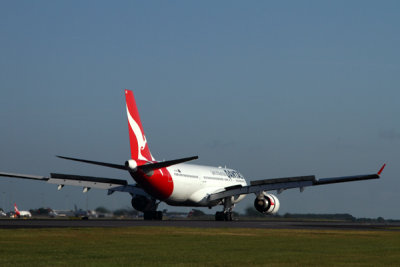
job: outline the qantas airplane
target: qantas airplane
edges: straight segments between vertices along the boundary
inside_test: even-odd
[[[24,218],[24,217],[29,218],[33,217],[32,216],[30,212],[28,211],[20,211],[17,206],[16,203],[14,205],[15,217],[20,218]]]
[[[308,186],[314,186],[379,178],[385,166],[385,163],[377,173],[361,175],[316,179],[314,175],[250,181],[249,185],[240,172],[229,168],[205,166],[183,163],[199,158],[196,156],[165,161],[156,161],[151,154],[143,129],[134,97],[133,92],[125,89],[127,115],[128,119],[131,157],[124,165],[60,156],[56,156],[64,159],[128,171],[135,182],[120,179],[53,173],[49,177],[10,173],[0,173],[0,176],[38,180],[57,185],[60,191],[65,185],[82,186],[84,193],[92,188],[107,189],[109,195],[115,192],[127,192],[132,196],[131,205],[137,210],[143,212],[145,220],[162,220],[162,212],[157,210],[159,203],[164,202],[171,206],[211,207],[223,205],[223,210],[215,213],[215,219],[222,221],[232,221],[232,208],[248,194],[255,193],[254,207],[262,214],[275,214],[279,210],[280,202],[276,196],[267,192],[276,190],[278,195],[287,189],[299,188],[301,192]]]

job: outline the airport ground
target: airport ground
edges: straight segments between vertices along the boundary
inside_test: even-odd
[[[0,224],[0,266],[19,266],[23,265],[44,266],[76,265],[83,266],[118,266],[122,265],[137,266],[202,266],[206,265],[219,266],[233,265],[240,266],[245,264],[255,266],[319,266],[323,265],[338,266],[398,266],[400,259],[400,223],[360,223],[329,221],[273,220],[241,220],[229,222],[219,222],[208,220],[177,220],[155,221],[129,220],[29,219],[1,219]]]

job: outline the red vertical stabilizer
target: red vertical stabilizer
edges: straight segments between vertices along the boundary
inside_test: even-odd
[[[146,137],[145,137],[138,110],[136,104],[133,92],[129,90],[125,90],[126,100],[127,115],[128,119],[129,133],[131,152],[131,156],[139,165],[149,161],[155,161],[151,154],[148,146]]]

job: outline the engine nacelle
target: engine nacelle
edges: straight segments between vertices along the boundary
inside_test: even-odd
[[[125,163],[125,167],[129,168],[131,171],[135,171],[137,167],[137,162],[135,160],[131,159],[129,161],[128,159]]]
[[[151,208],[153,204],[151,199],[144,196],[138,195],[137,195],[133,197],[131,201],[132,206],[135,210],[143,212],[151,209]]]
[[[254,202],[254,206],[258,212],[265,214],[275,214],[279,211],[280,203],[277,197],[271,194],[265,193],[267,192],[261,192],[257,197]]]

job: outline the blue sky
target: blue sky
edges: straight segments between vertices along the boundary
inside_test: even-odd
[[[400,153],[399,91],[400,4],[396,1],[301,1],[274,2],[270,1],[120,1],[116,3],[105,1],[20,1],[0,3],[0,171],[48,175],[51,171],[130,179],[126,173],[95,166],[87,166],[54,158],[56,154],[121,163],[129,157],[129,145],[123,89],[128,88],[134,91],[152,154],[159,160],[199,155],[198,164],[223,165],[237,169],[249,180],[313,174],[319,178],[376,172],[385,161],[388,165],[381,180],[308,188],[302,194],[295,190],[281,193],[281,213],[350,213],[358,217],[400,218],[398,206],[400,182],[398,178]],[[1,205],[10,210],[13,200],[25,209],[46,205],[58,209],[86,206],[86,197],[79,188],[67,187],[58,193],[55,185],[23,180],[0,179]],[[88,196],[88,208],[103,206],[110,208],[130,207],[130,196],[122,194],[109,196],[101,190],[91,190]],[[253,203],[253,195],[236,207],[240,212]]]

